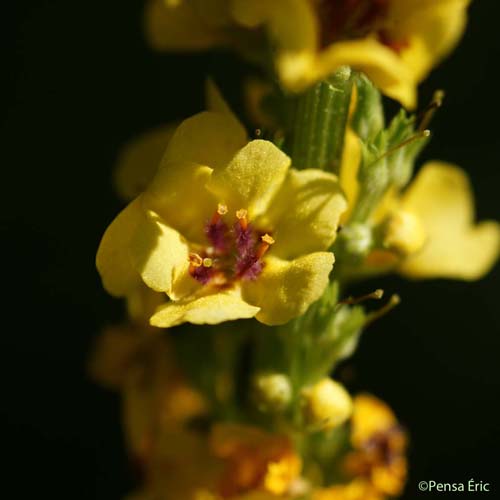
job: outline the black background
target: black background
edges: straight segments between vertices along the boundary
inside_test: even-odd
[[[121,206],[111,190],[110,176],[119,147],[140,131],[201,110],[204,74],[215,66],[213,59],[205,56],[166,56],[149,52],[141,33],[141,1],[91,0],[84,2],[38,0],[15,3],[13,15],[4,16],[2,70],[2,120],[1,147],[2,171],[3,295],[0,374],[3,441],[0,450],[3,460],[2,491],[13,491],[4,498],[117,499],[134,484],[121,441],[118,398],[97,387],[86,379],[84,364],[91,341],[102,325],[120,319],[121,306],[102,290],[93,262],[100,235]],[[370,391],[389,401],[412,434],[411,477],[404,498],[434,498],[433,494],[419,493],[415,484],[422,480],[458,482],[472,478],[492,483],[493,490],[500,491],[500,417],[500,337],[498,269],[476,284],[441,281],[411,283],[395,278],[382,280],[387,292],[399,291],[404,300],[400,307],[365,333],[358,352],[348,365],[355,368],[351,388]],[[473,3],[469,29],[460,47],[420,89],[423,103],[436,87],[447,90],[446,104],[434,122],[434,138],[423,156],[457,162],[470,173],[477,197],[478,217],[498,218],[498,191],[500,178],[498,72],[499,51],[498,22],[500,11],[498,2],[482,0]],[[237,80],[238,72],[223,76],[228,89]]]

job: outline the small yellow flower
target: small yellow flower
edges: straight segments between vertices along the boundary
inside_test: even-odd
[[[381,494],[382,498],[386,496],[396,496],[401,493],[406,480],[407,468],[407,462],[405,454],[407,445],[407,439],[395,416],[388,406],[373,396],[365,394],[354,398],[353,411],[351,425],[351,443],[354,449],[345,459],[345,468],[347,472],[358,480],[365,480],[357,485],[370,485],[373,492],[373,498],[377,498],[377,494]],[[366,498],[372,498],[368,494]]]
[[[325,430],[337,427],[347,420],[350,416],[352,411],[352,402],[349,395],[343,386],[329,378],[326,378],[321,380],[313,386],[303,390],[302,399],[304,415],[307,423],[316,430],[320,429]]]
[[[491,269],[498,257],[500,246],[500,225],[494,221],[485,221],[474,225],[474,213],[473,196],[469,180],[462,170],[452,165],[438,162],[425,164],[401,199],[401,209],[419,218],[426,235],[426,241],[421,250],[404,259],[399,269],[402,274],[413,278],[446,277],[467,280],[479,279]]]
[[[212,449],[216,457],[224,460],[226,465],[219,485],[220,493],[224,498],[242,495],[257,490],[274,495],[285,495],[295,480],[299,478],[302,466],[300,458],[295,452],[291,443],[287,437],[268,434],[257,428],[233,424],[218,424],[212,429],[211,442]]]
[[[464,171],[455,165],[434,161],[424,165],[405,191],[401,193],[391,188],[368,223],[383,226],[385,249],[377,249],[367,256],[366,264],[372,269],[396,269],[402,275],[413,278],[447,278],[474,280],[481,278],[492,268],[498,257],[500,246],[500,225],[494,221],[485,221],[475,224],[474,201],[471,185]],[[352,131],[348,130],[340,176],[340,181],[350,206],[341,221],[346,224],[359,193],[357,175],[360,159],[359,141]]]
[[[235,319],[254,317],[265,324],[281,324],[303,313],[311,303],[319,298],[327,284],[334,259],[332,253],[326,251],[334,241],[339,218],[346,205],[335,175],[313,169],[298,171],[290,168],[290,159],[270,142],[261,140],[247,142],[245,131],[233,115],[226,113],[204,112],[184,121],[173,135],[155,177],[146,190],[124,209],[105,232],[98,251],[96,263],[106,289],[115,296],[127,296],[143,282],[152,290],[165,293],[172,300],[159,308],[151,319],[152,326],[169,327],[185,322],[213,324]]]
[[[180,0],[174,3],[166,0],[152,0],[146,16],[149,37],[154,47],[165,50],[198,50],[220,45],[230,45],[244,51],[259,48],[259,28],[266,28],[276,48],[276,66],[283,85],[292,91],[300,91],[316,81],[323,79],[342,66],[349,65],[366,73],[382,91],[408,107],[416,105],[416,85],[425,78],[429,71],[453,49],[462,35],[466,22],[466,11],[470,0],[225,0]]]

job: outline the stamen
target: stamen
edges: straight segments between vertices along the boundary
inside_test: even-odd
[[[262,242],[257,249],[256,256],[257,259],[259,259],[267,252],[271,245],[275,244],[275,240],[267,233],[260,237]]]
[[[246,230],[248,226],[248,222],[247,218],[248,212],[246,209],[241,209],[236,212],[236,216],[242,229],[245,231]]]
[[[203,259],[203,266],[206,268],[211,268],[213,264],[213,260],[212,259],[207,257]]]
[[[404,147],[409,145],[418,140],[430,137],[431,133],[430,130],[423,130],[416,133],[408,138],[387,151],[375,160],[374,163],[375,163],[384,158],[389,156]]]
[[[398,294],[393,294],[390,298],[386,305],[385,305],[378,310],[368,315],[365,322],[365,326],[370,324],[379,319],[387,314],[398,305],[400,304],[401,300]]]
[[[443,90],[437,90],[434,94],[432,100],[426,108],[420,113],[421,119],[418,130],[423,131],[421,130],[426,130],[437,110],[442,106],[445,94]]]
[[[203,260],[201,256],[196,253],[190,253],[189,256],[189,261],[190,263],[194,268],[201,267],[203,263]]]
[[[372,299],[378,300],[382,298],[384,293],[385,292],[381,289],[376,289],[376,290],[368,294],[358,297],[348,297],[348,298],[338,302],[340,303],[338,304],[345,304],[352,305],[356,304]]]
[[[227,206],[221,203],[219,203],[216,211],[213,215],[211,221],[211,225],[216,225],[219,221],[221,217],[221,216],[226,214],[228,210]]]

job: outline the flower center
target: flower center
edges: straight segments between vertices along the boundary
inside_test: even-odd
[[[239,280],[255,280],[262,271],[264,266],[263,257],[274,243],[274,240],[270,234],[255,229],[248,219],[248,213],[246,209],[237,210],[235,214],[231,219],[226,205],[219,204],[211,220],[206,223],[204,230],[208,242],[208,246],[196,248],[197,252],[193,252],[189,255],[190,267],[189,271],[192,277],[201,283],[222,286],[228,286],[233,282]]]
[[[407,46],[407,41],[395,39],[388,28],[388,23],[390,0],[314,0],[321,28],[321,47],[323,48],[341,40],[349,40],[362,38],[374,33],[380,42],[398,53]]]

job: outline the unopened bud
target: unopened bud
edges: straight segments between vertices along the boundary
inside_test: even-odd
[[[342,230],[342,237],[345,242],[345,247],[348,252],[353,255],[360,256],[366,255],[370,249],[373,243],[372,230],[368,225],[360,223],[354,223],[350,224]]]
[[[290,381],[287,375],[277,373],[256,374],[253,382],[254,399],[260,411],[269,412],[282,412],[289,404],[292,397],[292,390]]]
[[[324,378],[313,386],[303,390],[302,397],[302,402],[303,414],[306,422],[309,427],[314,430],[325,430],[334,428],[340,425],[348,419],[352,412],[352,401],[350,396],[343,386],[329,378]]]
[[[425,231],[419,218],[414,214],[402,210],[398,210],[390,217],[386,225],[385,236],[383,243],[386,248],[392,249],[404,255],[408,255],[417,252],[423,247],[426,237]]]

